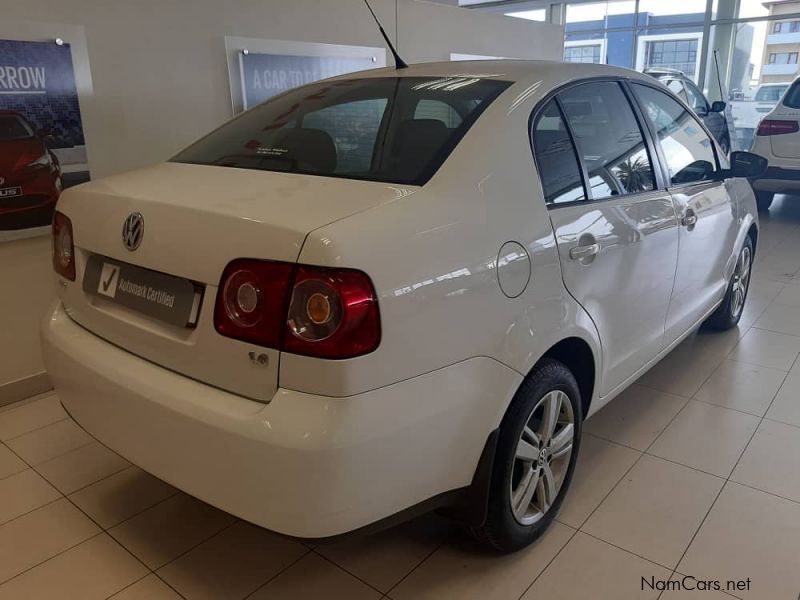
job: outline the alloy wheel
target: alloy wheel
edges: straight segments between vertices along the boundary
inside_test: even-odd
[[[745,246],[742,250],[737,261],[733,275],[731,307],[731,314],[734,319],[738,317],[742,310],[745,302],[749,282],[751,267],[751,252],[749,247]]]
[[[517,443],[511,480],[510,499],[512,513],[519,524],[527,526],[539,521],[548,511],[555,501],[566,477],[573,449],[575,433],[575,417],[569,397],[564,391],[554,390],[544,395],[536,404],[529,416]]]

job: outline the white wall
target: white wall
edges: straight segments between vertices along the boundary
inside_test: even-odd
[[[73,56],[78,70],[90,66],[91,75],[85,74],[81,104],[90,168],[95,178],[162,161],[227,118],[232,114],[224,36],[267,38],[350,45],[383,46],[382,39],[362,0],[24,0],[0,0],[0,39],[51,39],[60,33],[73,44]],[[399,51],[409,63],[448,59],[451,52],[514,57],[560,59],[563,36],[560,27],[411,0],[372,0],[372,5],[392,38],[399,34]],[[3,283],[0,304],[0,385],[32,375],[43,369],[39,355],[37,323],[50,298],[49,240],[41,239],[0,244],[0,279]]]

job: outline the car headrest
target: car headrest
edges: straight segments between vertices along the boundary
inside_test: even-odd
[[[287,158],[298,160],[298,168],[302,170],[310,169],[316,171],[326,173],[335,172],[337,165],[337,153],[335,144],[332,137],[324,130],[312,128],[291,128],[279,131],[274,143],[274,147],[285,149]]]
[[[436,153],[440,151],[452,132],[442,121],[434,119],[417,119],[405,121],[400,125],[393,145],[392,160],[399,176],[403,179],[413,177],[428,165],[432,160]]]
[[[432,119],[417,119],[404,121],[399,127],[394,149],[396,154],[410,153],[432,147],[434,150],[438,150],[450,134],[449,130],[442,120]]]

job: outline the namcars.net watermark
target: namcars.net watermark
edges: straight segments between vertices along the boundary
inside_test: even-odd
[[[685,576],[681,578],[668,580],[658,579],[652,576],[650,577],[641,577],[641,590],[666,591],[723,591],[727,592],[748,591],[751,589],[751,578],[740,580],[725,580],[727,581],[698,579],[692,576]]]

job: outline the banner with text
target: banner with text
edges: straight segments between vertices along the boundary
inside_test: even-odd
[[[240,59],[243,105],[245,109],[250,108],[274,96],[293,88],[326,78],[376,67],[375,59],[368,57],[342,57],[308,56],[274,54],[240,53]]]
[[[0,40],[0,239],[16,237],[28,230],[45,232],[51,221],[54,207],[63,186],[70,186],[89,179],[85,142],[70,48],[68,44],[59,45],[54,42],[39,42]]]

